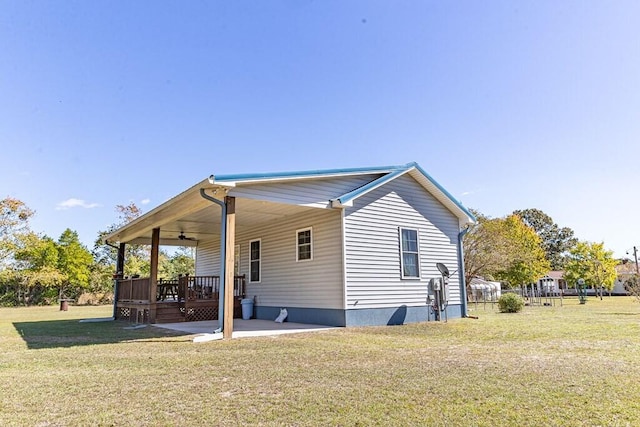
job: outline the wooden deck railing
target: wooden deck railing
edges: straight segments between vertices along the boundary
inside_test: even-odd
[[[220,276],[194,276],[188,275],[179,278],[178,295],[178,300],[189,300],[187,301],[199,300],[218,299],[220,287]],[[241,276],[234,276],[234,297],[243,298],[245,295],[245,287],[246,283],[244,274]]]
[[[177,280],[159,280],[157,284],[158,291],[156,297],[156,301],[174,300],[179,301],[192,300],[217,300],[219,296],[220,282],[220,276],[195,276],[187,275],[179,277]],[[144,278],[127,278],[118,280],[118,301],[137,302],[151,302],[150,293],[151,283],[149,277]],[[245,296],[246,279],[244,275],[240,276],[234,276],[234,297],[241,298]]]
[[[118,280],[118,301],[150,301],[150,278],[127,278]]]
[[[172,280],[157,280],[157,293],[151,300],[151,278],[136,278],[118,279],[116,317],[139,322],[155,321],[162,322],[159,318],[165,316],[164,322],[168,313],[175,308],[175,314],[186,321],[208,320],[218,318],[220,280],[220,276],[192,276],[188,275]],[[234,312],[238,317],[241,312],[240,299],[245,297],[245,276],[234,276],[233,292],[234,296]],[[153,317],[154,312],[160,316]],[[156,307],[162,314],[155,311]],[[171,314],[171,321],[175,321]]]

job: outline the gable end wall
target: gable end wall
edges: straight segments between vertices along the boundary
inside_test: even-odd
[[[435,264],[442,261],[452,273],[458,269],[457,256],[458,219],[412,178],[405,175],[359,198],[345,213],[346,299],[348,309],[393,308],[405,305],[409,307],[425,306],[429,278],[440,276]],[[420,268],[420,279],[401,279],[399,227],[419,229]],[[460,304],[459,280],[457,272],[449,280],[449,304]]]

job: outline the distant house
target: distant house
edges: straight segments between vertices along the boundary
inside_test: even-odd
[[[253,316],[260,319],[275,319],[282,308],[288,309],[288,321],[340,326],[376,325],[425,321],[432,318],[427,305],[428,280],[441,275],[435,263],[443,263],[451,273],[448,283],[448,317],[465,316],[466,304],[461,241],[467,227],[475,222],[475,217],[416,163],[399,166],[298,172],[211,176],[106,237],[109,244],[120,244],[119,268],[121,272],[125,244],[148,244],[152,246],[152,277],[137,279],[118,277],[118,293],[114,310],[117,317],[156,322],[217,318],[220,306],[233,304],[237,312],[241,300],[253,300]],[[196,247],[196,275],[179,278],[157,278],[157,254],[159,245],[190,245]],[[219,291],[222,285],[230,292],[233,281],[233,299],[225,300]]]
[[[558,293],[567,289],[567,283],[564,277],[564,271],[549,271],[544,277],[538,280],[539,292]]]
[[[568,286],[566,281],[564,278],[564,271],[551,271],[544,277],[538,281],[539,292],[557,293],[560,292],[566,293]],[[635,273],[635,265],[628,264],[626,265],[622,264],[617,266],[616,265],[617,278],[611,293],[613,295],[626,295],[627,293],[623,283]],[[573,293],[574,291],[570,289],[569,293]]]
[[[614,287],[611,294],[618,295],[628,295],[629,293],[626,288],[625,283],[632,278],[637,275],[637,265],[634,263],[623,263],[616,266],[617,277],[614,283]]]

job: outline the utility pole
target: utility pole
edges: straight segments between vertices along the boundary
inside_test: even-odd
[[[640,271],[639,269],[638,262],[637,249],[635,245],[633,248],[635,261],[636,267],[636,274],[639,275],[640,275]]]

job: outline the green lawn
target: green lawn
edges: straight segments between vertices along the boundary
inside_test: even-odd
[[[174,334],[157,328],[127,329],[123,322],[79,323],[78,318],[110,316],[111,307],[70,307],[68,312],[61,312],[55,307],[0,309],[0,426],[151,425],[412,425],[485,426],[505,425],[640,426],[640,305],[631,298],[615,297],[601,301],[591,297],[585,306],[572,299],[565,300],[564,306],[528,308],[517,314],[498,314],[489,307],[470,311],[480,319],[457,319],[444,323],[428,323],[391,327],[352,328],[274,337],[250,338],[194,344],[191,336]]]

